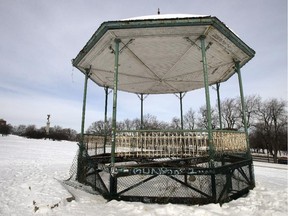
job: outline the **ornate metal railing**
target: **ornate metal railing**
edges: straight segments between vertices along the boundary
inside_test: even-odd
[[[229,131],[213,131],[212,136],[213,134],[213,144],[215,147],[216,152],[220,153],[223,152],[223,153],[228,152],[245,152],[247,151],[247,147],[246,138],[245,132]]]
[[[129,156],[138,157],[194,157],[208,155],[208,135],[207,131],[200,130],[190,131],[182,131],[118,131],[116,135],[115,146],[115,152],[116,156],[131,157]],[[216,154],[222,154],[228,152],[238,153],[247,151],[246,141],[244,132],[228,131],[220,131],[214,130],[212,133],[212,142],[215,148]],[[111,152],[111,136],[104,136],[85,134],[84,139],[85,146],[91,156]]]

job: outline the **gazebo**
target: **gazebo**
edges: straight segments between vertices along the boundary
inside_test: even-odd
[[[152,203],[181,203],[192,204],[223,203],[247,194],[255,185],[252,160],[250,152],[241,75],[240,69],[255,55],[255,51],[248,46],[230,29],[215,16],[181,15],[161,15],[140,17],[117,21],[109,21],[102,24],[72,62],[74,67],[80,70],[85,76],[81,132],[81,139],[79,143],[79,151],[75,162],[73,179],[84,185],[89,185],[95,193],[100,194],[107,199],[138,201]],[[181,130],[148,130],[143,127],[139,130],[122,131],[117,128],[117,91],[123,91],[138,94],[141,101],[141,123],[143,123],[143,95],[158,94],[179,94],[181,109],[181,116],[182,126]],[[227,81],[234,74],[238,74],[241,103],[242,102],[243,131],[228,131],[222,129],[220,104],[219,109],[220,128],[212,129],[209,86],[216,85],[219,105],[220,103],[220,83]],[[107,106],[108,90],[113,89],[112,132],[100,134],[84,134],[87,86],[88,78],[105,89],[105,114],[104,119],[107,123]],[[199,88],[205,88],[205,93],[208,128],[204,130],[183,130],[182,100],[185,93]]]

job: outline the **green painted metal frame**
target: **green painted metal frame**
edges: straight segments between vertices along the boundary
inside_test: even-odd
[[[218,108],[219,122],[220,130],[222,130],[222,118],[221,107],[220,92],[220,83],[216,83],[217,99]]]
[[[108,93],[109,95],[108,90],[109,90],[108,87],[104,87],[105,93],[105,103],[104,118],[104,129],[105,133],[104,140],[104,153],[106,153],[107,136],[107,131],[108,133],[107,126],[108,122],[107,121],[107,116],[108,100]]]
[[[169,166],[153,167],[141,166],[141,164],[131,167],[127,166],[121,167],[117,167],[114,176],[114,183],[117,183],[118,179],[125,178],[125,177],[141,175],[142,176],[148,176],[124,188],[118,190],[116,184],[114,193],[112,193],[106,189],[104,182],[98,174],[100,170],[95,171],[95,173],[91,173],[88,175],[97,175],[100,181],[101,185],[99,185],[105,189],[97,188],[94,189],[104,196],[104,198],[109,200],[113,199],[131,201],[136,201],[160,203],[173,203],[192,204],[223,203],[242,196],[255,187],[254,177],[251,173],[253,172],[252,159],[245,159],[242,157],[232,157],[228,155],[224,157],[215,159],[219,162],[223,160],[223,165],[219,167],[207,167],[207,168],[195,166],[184,168],[174,167],[169,164]],[[161,175],[170,178],[179,184],[185,187],[189,190],[196,192],[204,197],[198,199],[194,197],[169,197],[155,197],[147,195],[139,196],[131,194],[129,195],[125,195],[126,192],[133,190]],[[212,186],[209,191],[202,190],[186,182],[184,177],[183,181],[174,175],[203,176],[211,177],[210,181]],[[236,188],[232,188],[232,180],[234,172],[238,172],[243,182],[246,186],[235,191]],[[227,177],[226,183],[222,184],[221,187],[216,187],[217,183],[217,175],[226,175]],[[158,168],[167,172],[149,172],[149,169],[153,170]],[[112,168],[108,166],[101,171],[110,173]],[[194,158],[183,159],[178,161],[183,165],[185,161],[189,161]],[[246,173],[248,168],[248,176],[242,168],[246,166]],[[139,169],[145,169],[145,171],[139,173]],[[132,170],[137,168],[138,172]],[[94,185],[87,183],[93,187]],[[199,160],[198,163],[202,163]],[[122,184],[123,180],[121,180]]]
[[[119,45],[121,41],[120,39],[115,39],[115,48],[114,52],[115,56],[114,71],[114,80],[113,99],[113,104],[112,123],[112,138],[111,157],[111,166],[114,166],[115,160],[115,146],[116,130],[117,106],[117,101],[118,83],[118,76],[119,58]]]
[[[126,29],[137,28],[149,28],[166,27],[189,26],[200,26],[211,25],[219,31],[249,56],[254,58],[255,51],[246,44],[235,34],[222,22],[216,17],[207,16],[205,17],[183,18],[168,19],[164,19],[154,20],[155,19],[147,20],[138,20],[116,21],[110,21],[102,23],[102,24],[93,35],[84,47],[79,53],[76,58],[72,60],[72,64],[77,68],[77,65],[84,57],[93,47],[108,30]],[[249,61],[250,60],[246,60],[248,61],[242,63],[241,67]]]
[[[251,155],[250,148],[249,137],[247,124],[246,107],[244,96],[243,86],[242,82],[242,78],[240,68],[240,63],[241,62],[237,61],[235,63],[235,68],[238,75],[239,86],[241,102],[242,110],[242,116],[244,127],[245,135],[246,135],[247,153],[247,157],[249,158],[253,157]]]
[[[84,142],[84,135],[85,123],[86,105],[87,91],[88,81],[90,74],[91,67],[87,69],[86,69],[84,81],[84,89],[83,98],[82,111],[81,130],[81,134],[79,146],[78,162],[77,167],[78,167],[77,172],[77,177],[76,177],[79,182],[84,182],[83,175],[80,173],[83,168],[83,162],[84,158],[83,157],[83,153],[85,149]]]
[[[90,74],[91,67],[88,69],[86,69],[84,85],[83,102],[82,108],[82,112],[81,129],[81,139],[80,143],[83,144],[83,139],[85,124],[85,120],[86,106],[87,90],[88,81]]]
[[[213,159],[214,161],[215,152],[215,148],[212,142],[212,129],[211,112],[210,97],[209,88],[208,75],[207,62],[206,55],[205,36],[203,35],[200,37],[201,45],[202,58],[203,68],[204,81],[205,89],[206,107],[207,112],[208,128],[208,135],[209,151],[209,155],[212,163]]]
[[[118,82],[118,78],[119,58],[119,45],[121,41],[120,39],[116,38],[114,41],[115,45],[115,49],[114,52],[115,56],[114,69],[114,80],[113,99],[113,104],[112,123],[112,133],[111,160],[111,169],[112,167],[110,178],[110,193],[113,198],[117,192],[117,179],[114,175],[113,177],[113,172],[115,164],[115,155],[116,135],[116,129],[117,107],[117,102]]]
[[[104,22],[73,61],[73,65],[76,66],[108,30],[115,29],[144,28],[165,27],[185,26],[210,25],[214,27],[248,55],[252,58],[256,53],[242,41],[219,20],[215,17],[209,17],[193,18],[184,18],[156,20],[119,21],[108,22]],[[224,171],[228,165],[224,165],[219,168],[215,168],[213,162],[215,158],[215,148],[212,142],[212,131],[211,111],[207,63],[205,41],[205,37],[203,34],[200,38],[203,68],[206,104],[208,123],[208,130],[197,130],[203,132],[208,132],[209,152],[209,168],[199,168],[199,176],[205,169],[210,176],[211,174],[212,192],[212,198],[213,202],[216,202],[216,192],[215,173]],[[117,177],[122,176],[121,172],[118,172],[115,166],[115,157],[116,133],[121,132],[116,129],[117,107],[118,75],[119,59],[119,48],[121,40],[117,37],[114,41],[115,45],[114,53],[115,57],[114,68],[113,110],[112,117],[112,143],[109,169],[110,179],[109,197],[113,199],[117,197]],[[88,69],[80,69],[85,75],[84,91],[82,113],[81,131],[80,152],[78,156],[78,161],[77,180],[81,182],[80,176],[78,172],[81,168],[79,162],[82,163],[83,152],[82,152],[84,145],[84,132],[87,89],[87,85],[90,74],[91,67]],[[250,60],[245,61],[247,62],[235,62],[235,71],[238,75],[239,84],[242,108],[243,119],[247,145],[247,151],[248,159],[251,159],[248,131],[246,117],[244,96],[240,68]],[[108,88],[105,87],[105,135],[106,139],[104,143],[104,149],[106,149],[107,133],[107,106]],[[239,169],[239,164],[232,164],[234,165],[229,165],[230,169],[237,169],[247,182],[250,181],[241,167]],[[217,82],[217,93],[219,113],[220,127],[222,130],[221,113],[219,88],[220,84]],[[181,130],[178,131],[191,131],[189,130],[183,130],[183,118],[182,91],[180,93]],[[247,165],[249,165],[249,174],[252,179],[254,184],[251,187],[255,186],[252,162],[248,161]],[[143,94],[141,94],[141,129],[143,129]],[[219,201],[225,192],[224,190],[229,190],[230,186],[230,182],[227,182],[220,194]],[[184,182],[183,182],[172,176],[169,176],[176,181],[187,186],[187,176]],[[143,183],[141,182],[124,190],[127,191]],[[179,166],[171,169],[180,170]],[[181,175],[188,175],[184,171]],[[166,130],[156,130],[159,131],[168,131]],[[197,172],[193,174],[197,176]],[[138,130],[143,132],[145,130]],[[125,192],[121,191],[120,194]],[[170,130],[174,132],[176,130]]]

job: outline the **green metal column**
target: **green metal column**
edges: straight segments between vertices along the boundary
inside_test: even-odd
[[[205,88],[206,106],[207,111],[208,129],[208,135],[209,153],[210,161],[212,162],[214,159],[215,151],[214,146],[212,142],[212,129],[211,112],[210,97],[209,90],[208,75],[207,62],[206,57],[206,53],[205,40],[206,36],[202,35],[200,38],[201,42],[202,60],[203,66],[204,82]]]
[[[242,117],[244,125],[244,129],[246,137],[247,153],[247,157],[250,158],[251,158],[250,148],[249,137],[247,124],[246,109],[246,105],[245,103],[243,89],[242,78],[240,70],[240,62],[238,61],[236,61],[235,64],[236,71],[238,75],[239,86],[241,102],[242,110]]]
[[[85,166],[84,161],[83,154],[85,149],[84,142],[84,135],[85,119],[86,105],[87,89],[88,79],[90,75],[91,67],[90,65],[90,68],[85,70],[85,77],[84,86],[83,101],[82,112],[81,131],[81,136],[79,146],[78,162],[77,167],[77,179],[80,183],[84,182],[85,178],[84,167]]]
[[[84,139],[84,135],[85,119],[86,105],[87,89],[88,79],[90,75],[91,67],[90,65],[90,68],[85,70],[85,75],[84,90],[83,99],[82,114],[81,131],[81,144],[83,144]]]
[[[181,92],[179,93],[180,105],[180,116],[181,130],[182,130],[181,134],[182,136],[184,135],[183,132],[184,127],[183,124],[183,100],[182,100],[184,96],[186,94],[182,95],[184,94]],[[184,148],[184,137],[181,142],[181,147],[182,157],[184,152],[185,151]],[[187,185],[187,179],[188,181],[187,175],[186,173],[184,176],[184,181]]]
[[[221,111],[221,107],[220,94],[220,90],[219,92],[220,88],[220,83],[216,83],[217,96],[218,108],[219,114],[218,112],[219,118],[219,123],[221,131],[222,129],[222,119],[221,115],[222,117]]]
[[[184,127],[183,124],[183,104],[182,100],[184,96],[181,91],[180,94],[180,99],[179,97],[180,101],[180,115],[181,125],[181,129],[182,131]]]
[[[216,178],[215,174],[211,174],[211,185],[212,199],[214,203],[217,203],[217,193],[216,182]]]
[[[105,103],[104,118],[104,134],[105,132],[104,137],[104,153],[106,153],[106,149],[107,137],[107,123],[108,125],[107,118],[107,112],[108,96],[108,87],[105,86],[104,88],[105,92]]]
[[[111,157],[111,166],[114,166],[115,160],[115,153],[116,135],[116,124],[117,100],[118,83],[118,79],[119,53],[119,44],[121,41],[120,39],[116,38],[114,42],[115,42],[115,49],[114,54],[115,54],[114,73],[114,80],[113,99],[113,104],[112,123],[112,138]]]
[[[117,193],[117,178],[115,175],[115,155],[116,135],[116,127],[117,99],[118,85],[118,81],[119,53],[119,45],[121,41],[121,40],[117,38],[114,40],[115,44],[115,48],[114,53],[115,57],[114,68],[114,80],[113,99],[113,104],[112,123],[112,133],[111,160],[110,180],[110,193],[111,199],[115,197]]]

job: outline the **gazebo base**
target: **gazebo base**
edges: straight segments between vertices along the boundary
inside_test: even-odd
[[[222,203],[238,198],[247,194],[255,185],[252,159],[247,159],[245,155],[224,155],[210,162],[208,157],[186,158],[145,158],[145,159],[122,157],[116,157],[115,166],[113,167],[109,166],[110,154],[103,154],[81,159],[81,164],[78,156],[78,170],[84,171],[77,173],[76,180],[85,185],[91,186],[93,190],[108,200],[113,200],[138,201],[146,203],[173,203],[193,205],[195,204]]]

